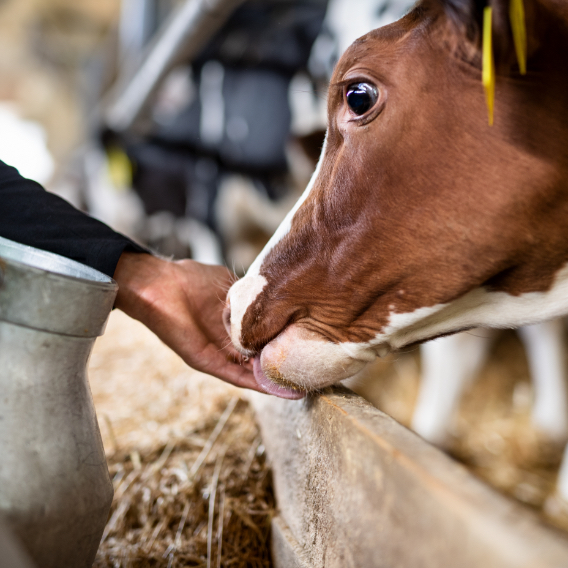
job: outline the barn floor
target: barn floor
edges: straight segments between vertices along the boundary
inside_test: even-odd
[[[195,566],[270,567],[269,528],[275,506],[270,475],[253,413],[237,389],[190,369],[144,327],[116,310],[111,314],[106,334],[97,341],[89,366],[89,377],[115,491],[112,511],[96,561],[95,567],[156,567]],[[530,423],[531,392],[523,350],[514,334],[505,332],[494,348],[491,358],[464,399],[456,423],[451,453],[485,481],[531,508],[540,510],[547,497],[552,494],[562,449],[541,439]],[[415,351],[378,362],[368,374],[375,384],[373,403],[405,425],[409,424],[419,382],[419,354]]]
[[[105,335],[97,341],[89,366],[89,377],[115,492],[112,509],[94,567],[134,567],[219,566],[267,568],[271,565],[269,554],[269,526],[275,508],[270,473],[265,463],[263,446],[248,403],[241,399],[239,390],[189,368],[142,325],[116,310],[111,316]]]

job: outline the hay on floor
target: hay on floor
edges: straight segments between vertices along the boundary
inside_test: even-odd
[[[231,567],[270,567],[269,533],[274,504],[270,473],[265,461],[264,451],[255,421],[247,402],[241,398],[243,392],[219,381],[191,370],[142,326],[119,312],[113,312],[105,336],[98,341],[90,363],[90,380],[115,493],[111,512],[94,567],[174,567],[178,566]]]

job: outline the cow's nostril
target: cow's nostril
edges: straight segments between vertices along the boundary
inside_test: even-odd
[[[231,309],[229,305],[228,305],[224,308],[223,312],[222,317],[225,328],[230,337],[231,333]]]

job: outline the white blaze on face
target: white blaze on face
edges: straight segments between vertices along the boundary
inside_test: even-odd
[[[294,206],[286,216],[264,248],[249,268],[246,275],[242,280],[259,274],[262,263],[265,258],[268,254],[283,237],[289,233],[291,227],[292,219],[297,211],[307,198],[313,187],[320,171],[326,147],[326,140],[324,140],[322,151],[315,170],[306,188]]]
[[[325,151],[326,142],[324,141],[321,155],[316,168],[305,191],[284,219],[272,237],[250,267],[245,276],[234,284],[230,289],[227,296],[227,300],[231,307],[230,336],[235,347],[244,354],[250,355],[241,345],[241,338],[242,320],[247,309],[254,301],[266,284],[266,279],[259,275],[262,262],[267,255],[274,247],[290,230],[293,216],[308,196],[317,178]]]
[[[246,355],[252,355],[247,350],[243,348],[240,341],[242,324],[242,320],[248,307],[263,289],[267,282],[263,276],[258,275],[251,277],[246,277],[236,282],[231,288],[228,295],[227,300],[230,304],[231,309],[230,332],[231,339],[236,349]]]

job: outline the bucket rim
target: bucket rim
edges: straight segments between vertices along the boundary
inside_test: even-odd
[[[60,278],[73,282],[79,282],[86,285],[109,290],[118,288],[117,282],[111,277],[89,266],[61,255],[16,242],[0,237],[0,270],[3,264],[14,264],[37,273],[48,273],[51,277]]]

